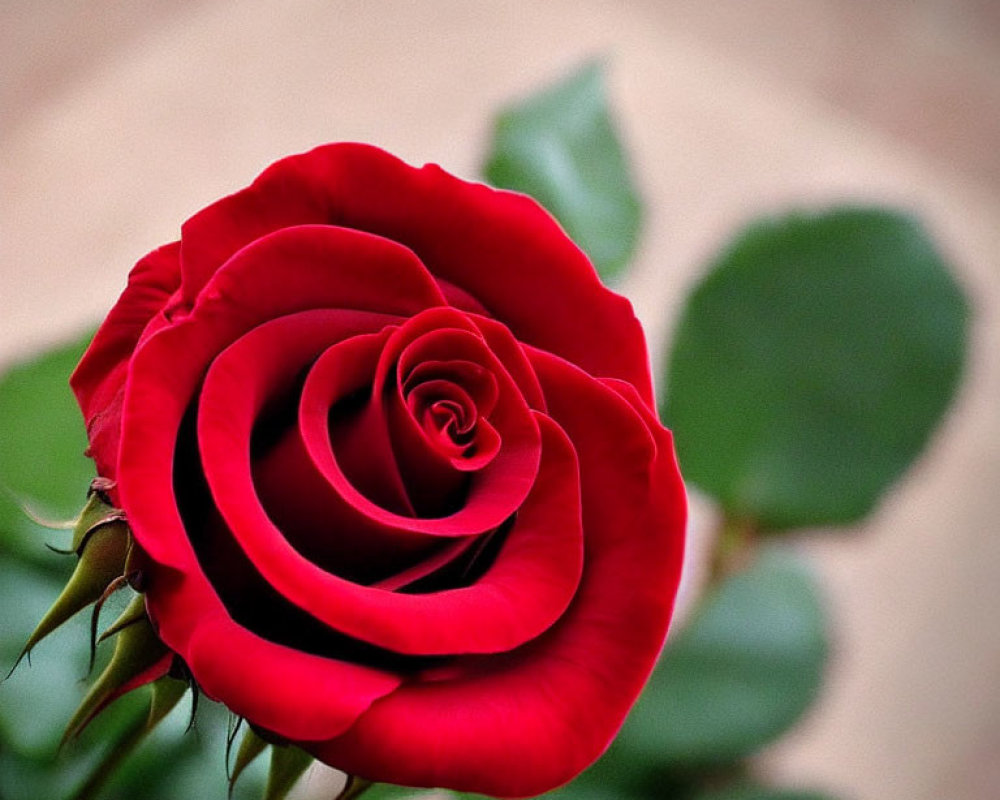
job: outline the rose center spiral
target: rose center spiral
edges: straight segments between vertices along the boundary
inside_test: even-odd
[[[468,361],[424,362],[417,366],[400,382],[402,398],[409,415],[421,431],[429,447],[452,462],[456,469],[481,467],[494,456],[499,445],[499,439],[487,418],[496,406],[498,391],[496,379],[490,371],[478,364]]]

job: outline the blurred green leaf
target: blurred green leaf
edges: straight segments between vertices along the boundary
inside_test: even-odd
[[[30,658],[23,661],[9,678],[0,685],[0,738],[6,748],[30,757],[42,757],[52,753],[70,715],[82,696],[81,678],[86,674],[89,655],[87,622],[81,617],[68,622],[64,633],[40,643]],[[4,675],[12,668],[32,630],[60,589],[58,580],[7,558],[0,558],[0,605],[4,610],[0,632],[0,669]]]
[[[148,697],[125,697],[102,714],[78,742],[57,757],[56,748],[63,729],[86,689],[80,679],[86,674],[89,657],[89,625],[82,615],[69,621],[62,630],[37,645],[30,659],[23,660],[11,676],[0,685],[0,796],[6,800],[34,800],[40,797],[57,799],[69,796],[70,789],[83,782],[103,756],[106,745],[118,740],[125,730],[148,712]],[[0,558],[0,607],[5,608],[0,629],[0,665],[5,673],[13,665],[29,633],[59,589],[59,580],[27,564],[17,562],[8,556]],[[108,653],[101,653],[99,669]]]
[[[790,553],[764,549],[747,571],[724,580],[702,603],[685,627],[672,635],[645,692],[609,753],[625,773],[640,771],[683,774],[700,769],[725,765],[750,755],[783,733],[801,717],[818,693],[828,650],[825,613],[812,574]]]
[[[490,156],[484,168],[485,178],[494,185],[532,195],[557,218],[571,238],[588,254],[605,281],[621,273],[637,243],[641,218],[641,203],[632,182],[623,148],[619,141],[606,102],[602,66],[596,61],[587,63],[567,79],[501,112],[496,119]]]
[[[399,786],[391,784],[381,783],[377,783],[366,790],[361,796],[362,800],[395,800],[395,798],[413,798],[422,797],[431,793],[426,790]]]
[[[692,800],[834,800],[830,795],[809,791],[767,788],[754,786],[741,786],[721,790],[709,791],[698,795]]]
[[[631,793],[617,781],[611,782],[603,782],[582,776],[566,786],[547,793],[542,796],[548,800],[639,800],[643,795]]]
[[[83,454],[87,444],[84,423],[68,385],[68,378],[92,336],[84,339],[48,352],[35,359],[11,367],[0,378],[0,496],[0,552],[15,552],[23,559],[49,566],[55,563],[43,543],[48,542],[69,547],[69,535],[48,531],[30,520],[16,501],[26,501],[32,509],[54,519],[73,518],[82,509],[94,466]],[[67,560],[64,568],[71,569],[73,564]]]
[[[763,530],[859,521],[919,454],[955,393],[964,357],[968,311],[965,299],[920,223],[902,214],[878,208],[843,208],[820,214],[797,213],[752,224],[719,256],[684,308],[669,357],[663,418],[674,431],[684,476],[716,498],[730,516],[754,520]]]
[[[225,798],[227,783],[225,756],[228,710],[203,698],[198,705],[198,714],[194,728],[189,731],[190,701],[186,698],[164,721],[122,766],[99,797],[105,800],[140,798],[144,800],[177,800],[181,798]],[[261,800],[267,769],[266,758],[251,765],[246,769],[232,795],[233,800]],[[148,695],[142,693],[144,708],[148,709]]]

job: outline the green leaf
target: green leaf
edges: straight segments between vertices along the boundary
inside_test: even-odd
[[[112,778],[123,763],[127,760],[146,737],[155,727],[178,703],[188,687],[185,682],[165,677],[151,684],[151,701],[149,714],[144,717],[138,715],[132,723],[113,743],[111,747],[106,748],[102,759],[97,762],[91,770],[89,775],[72,796],[71,800],[89,800],[98,796],[101,790]]]
[[[756,786],[741,786],[719,790],[710,791],[698,794],[693,800],[834,800],[830,795],[811,791],[765,788]]]
[[[360,796],[361,800],[389,800],[417,798],[422,798],[429,797],[437,792],[430,792],[426,790],[383,783],[376,783],[364,791],[364,793]]]
[[[84,423],[68,385],[68,379],[91,336],[9,368],[0,378],[0,498],[0,552],[11,552],[39,564],[51,564],[52,560],[43,543],[55,540],[63,547],[69,546],[68,536],[52,533],[29,520],[17,502],[25,501],[34,509],[49,517],[67,519],[75,516],[84,503],[88,486],[94,474],[93,465],[83,454],[87,444]]]
[[[37,758],[54,751],[63,727],[80,699],[80,678],[87,672],[88,644],[87,621],[79,617],[70,621],[65,631],[37,645],[30,659],[23,660],[12,675],[0,685],[0,747],[13,750],[27,758]],[[4,609],[3,620],[0,624],[0,675],[5,674],[16,662],[32,630],[61,589],[57,580],[16,560],[0,557],[0,608]]]
[[[641,203],[631,179],[623,148],[618,138],[606,103],[602,65],[593,60],[563,81],[502,111],[496,119],[490,156],[483,170],[487,180],[497,186],[532,195],[557,218],[571,238],[587,253],[605,281],[616,276],[623,270],[637,243],[641,218]]]
[[[886,209],[846,207],[819,214],[797,213],[752,224],[727,247],[686,303],[669,356],[663,418],[674,431],[684,476],[714,497],[731,517],[748,519],[767,530],[859,521],[920,453],[955,393],[964,357],[968,311],[966,300],[920,223],[902,214]]]
[[[818,694],[828,650],[825,612],[810,572],[790,554],[764,549],[747,571],[728,578],[704,599],[686,627],[672,635],[642,699],[629,718],[613,749],[617,762],[646,766],[654,772],[682,772],[725,765],[750,755],[783,733],[798,720]]]
[[[639,795],[629,793],[619,785],[617,781],[610,783],[603,783],[582,779],[577,779],[566,786],[547,793],[543,797],[549,800],[637,800]],[[626,765],[622,764],[623,772],[627,772]]]

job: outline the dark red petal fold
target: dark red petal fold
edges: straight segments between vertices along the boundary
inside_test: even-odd
[[[410,251],[376,236],[338,228],[308,226],[278,231],[247,246],[227,262],[209,281],[190,313],[145,339],[131,361],[123,415],[120,486],[123,497],[131,492],[130,521],[138,540],[159,563],[176,564],[177,541],[184,538],[183,528],[175,529],[158,521],[165,514],[175,515],[170,474],[175,438],[188,404],[193,400],[205,369],[217,353],[256,325],[283,314],[325,307],[411,315],[443,301],[434,281]],[[396,293],[379,292],[379,285],[393,286]]]
[[[150,570],[151,580],[147,593],[147,605],[160,637],[183,658],[207,696],[225,703],[232,711],[285,738],[312,740],[335,736],[347,728],[374,700],[389,693],[401,683],[401,677],[385,671],[309,654],[267,640],[239,626],[232,620],[201,571],[193,570],[184,574],[154,566]]]

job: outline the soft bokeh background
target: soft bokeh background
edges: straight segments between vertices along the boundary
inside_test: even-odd
[[[884,200],[920,213],[952,262],[974,305],[972,353],[957,403],[923,459],[861,530],[815,532],[804,545],[825,580],[837,627],[835,656],[823,698],[802,725],[764,757],[762,768],[778,782],[819,786],[858,800],[981,800],[1000,792],[1000,592],[1000,446],[1000,5],[990,0],[819,0],[571,2],[257,2],[77,0],[5,0],[0,15],[0,365],[82,331],[107,311],[137,256],[176,236],[179,222],[220,195],[241,187],[275,158],[330,140],[372,141],[415,163],[434,161],[467,178],[478,175],[491,115],[500,105],[558,77],[590,55],[607,57],[609,88],[647,205],[647,229],[626,290],[646,325],[656,364],[684,294],[725,236],[754,215],[798,204],[820,206],[844,199]],[[696,546],[712,524],[710,509],[696,502]],[[687,586],[697,587],[703,569],[695,546]]]

